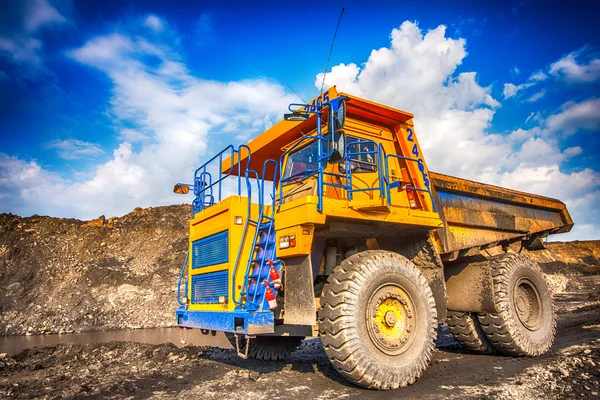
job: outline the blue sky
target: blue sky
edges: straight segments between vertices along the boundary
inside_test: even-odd
[[[173,182],[189,180],[194,168],[225,144],[245,142],[279,120],[288,103],[298,101],[289,86],[306,99],[316,96],[341,6],[346,6],[326,78],[326,85],[415,113],[416,130],[430,169],[437,171],[565,200],[576,223],[573,232],[554,239],[600,239],[600,165],[597,155],[600,151],[600,7],[589,1],[517,1],[513,2],[449,1],[402,2],[382,1],[310,2],[294,3],[274,2],[194,1],[167,2],[35,0],[19,1],[1,0],[0,9],[0,212],[84,218],[125,214],[135,207],[180,203],[183,199],[170,193]]]

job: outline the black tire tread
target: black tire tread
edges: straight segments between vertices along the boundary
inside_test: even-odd
[[[539,266],[523,254],[502,254],[491,259],[492,274],[494,291],[494,302],[498,313],[481,313],[477,316],[488,339],[499,353],[514,356],[538,356],[548,351],[553,344],[556,330],[556,321],[551,292],[547,284],[543,288],[539,288],[541,296],[550,298],[552,320],[548,339],[542,343],[534,343],[528,339],[518,327],[520,323],[516,321],[511,309],[509,294],[510,279],[517,268],[523,267],[530,268],[542,277],[543,282],[545,283],[543,272]]]
[[[255,359],[267,361],[276,361],[284,359],[295,351],[302,342],[305,337],[289,336],[257,336],[257,337],[250,339],[250,346],[248,350],[248,357]],[[236,342],[235,335],[231,333],[226,333],[227,338],[234,349],[236,348]],[[246,345],[246,339],[241,336],[239,338],[239,344],[243,352]]]
[[[485,333],[482,329],[476,314],[467,312],[453,311],[448,310],[447,321],[448,328],[457,342],[465,349],[472,352],[482,354],[491,354],[494,352],[494,348],[492,344],[487,338]]]
[[[319,332],[324,349],[332,364],[341,375],[353,383],[363,387],[384,390],[395,389],[407,386],[415,382],[426,368],[434,351],[437,332],[437,318],[434,297],[425,278],[414,265],[405,272],[423,295],[427,306],[431,313],[429,326],[431,340],[414,368],[409,368],[398,374],[394,374],[370,361],[361,347],[359,333],[353,316],[359,306],[358,295],[360,287],[368,283],[368,277],[377,272],[371,261],[383,257],[398,259],[402,258],[403,262],[413,264],[401,255],[391,252],[374,250],[361,252],[348,258],[335,268],[334,273],[329,276],[321,297],[321,306],[318,312]]]

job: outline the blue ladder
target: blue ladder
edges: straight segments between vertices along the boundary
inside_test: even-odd
[[[273,262],[276,269],[281,276],[282,262],[276,258],[276,239],[274,226],[275,222],[275,194],[276,186],[273,182],[271,197],[271,210],[270,215],[265,215],[264,211],[265,207],[264,197],[265,179],[268,164],[274,164],[273,177],[274,183],[278,170],[278,165],[276,161],[272,160],[266,160],[263,167],[263,174],[259,188],[259,214],[256,221],[249,219],[249,223],[257,226],[253,240],[252,249],[247,266],[244,279],[244,285],[239,297],[246,296],[245,307],[248,311],[259,311],[265,308],[264,300],[264,296],[266,288],[263,283],[266,278],[269,283],[276,296],[278,292],[269,281],[270,269],[269,259]]]
[[[275,260],[275,241],[274,222],[272,218],[262,215],[262,221],[257,226],[256,233],[253,244],[253,249],[249,260],[245,277],[245,290],[242,291],[242,295],[246,295],[246,309],[250,311],[260,310],[264,299],[265,287],[263,282],[266,278],[269,282],[270,265],[267,260]]]

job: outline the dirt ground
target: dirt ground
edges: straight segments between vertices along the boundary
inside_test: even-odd
[[[361,389],[345,381],[331,366],[318,339],[307,340],[293,355],[280,363],[240,359],[233,350],[194,346],[178,347],[173,344],[156,345],[132,342],[69,343],[25,350],[14,354],[0,354],[0,398],[48,399],[101,398],[188,398],[197,399],[329,398],[484,399],[529,399],[600,398],[600,241],[549,243],[546,250],[527,252],[542,267],[555,294],[558,314],[557,340],[550,352],[539,358],[521,358],[475,355],[463,351],[445,328],[441,328],[437,350],[429,367],[414,385],[398,391],[378,392]],[[177,279],[186,248],[189,205],[137,209],[124,217],[83,221],[34,216],[25,218],[9,214],[0,215],[0,335],[28,335],[172,326],[176,302]]]
[[[518,358],[469,354],[461,349],[443,328],[432,363],[415,385],[396,391],[378,392],[361,389],[346,382],[331,366],[317,339],[308,340],[289,358],[278,363],[239,359],[233,350],[192,346],[179,348],[172,344],[153,345],[130,342],[113,342],[97,344],[69,344],[24,350],[20,354],[0,356],[0,397],[24,399],[119,398],[152,398],[245,399],[249,397],[258,399],[305,398],[317,399],[350,398],[379,398],[431,399],[443,397],[453,399],[600,399],[600,300],[562,299],[558,305],[559,319],[556,343],[548,354],[537,358]]]

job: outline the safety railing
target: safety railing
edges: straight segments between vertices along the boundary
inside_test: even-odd
[[[402,187],[405,189],[410,189],[414,191],[424,192],[429,194],[434,211],[437,212],[437,208],[430,185],[430,182],[425,171],[425,167],[422,160],[414,158],[401,156],[400,155],[390,154],[385,157],[385,179],[386,183],[388,204],[392,205],[391,189],[398,187]],[[389,158],[393,158],[410,162],[416,162],[421,173],[425,188],[411,186],[406,182],[399,181],[389,182]],[[404,182],[404,186],[402,186]]]
[[[250,148],[246,145],[240,145],[236,151],[233,145],[229,145],[206,162],[197,169],[194,174],[194,193],[196,197],[192,203],[192,218],[197,213],[223,199],[223,182],[235,173],[236,159],[237,161],[237,195],[241,195],[242,163],[243,149],[247,154],[247,160],[246,167],[250,166],[251,154]],[[208,169],[217,167],[218,179],[213,181],[213,174]],[[230,160],[230,164],[223,168],[223,162],[226,157]],[[218,159],[218,165],[214,165]]]
[[[353,193],[360,192],[374,192],[379,191],[379,197],[384,197],[386,193],[385,188],[386,187],[385,176],[382,171],[383,164],[382,160],[386,156],[382,145],[370,140],[366,141],[356,141],[347,143],[345,153],[345,169],[348,199],[351,201],[353,200]],[[356,164],[360,165],[375,166],[378,177],[378,186],[373,187],[369,186],[355,188],[353,182],[354,170]],[[362,159],[364,157],[371,157],[373,162],[366,161]],[[360,145],[372,145],[372,149],[367,146],[361,150]],[[354,151],[350,150],[357,145],[360,150]],[[365,173],[370,171],[361,171]]]
[[[360,192],[374,192],[374,196],[385,199],[388,205],[393,206],[391,189],[402,186],[403,189],[409,189],[416,191],[428,193],[434,209],[437,213],[437,207],[435,203],[423,162],[419,159],[391,154],[387,155],[381,143],[377,143],[371,140],[365,140],[349,142],[345,145],[344,170],[342,174],[323,170],[331,154],[322,151],[323,144],[328,144],[331,139],[328,135],[324,136],[319,133],[315,136],[305,136],[283,153],[280,159],[281,166],[285,157],[300,147],[307,141],[313,140],[322,143],[317,148],[321,153],[316,168],[307,168],[284,178],[282,170],[279,187],[279,204],[282,204],[283,196],[283,187],[288,183],[298,183],[316,174],[318,178],[318,191],[319,205],[322,210],[322,199],[325,186],[336,187],[346,190],[348,200],[352,201],[355,193]],[[422,175],[423,187],[417,187],[405,182],[398,181],[390,182],[389,173],[389,158],[401,159],[410,162],[417,162],[419,170]],[[354,171],[357,166],[371,165],[377,169],[378,184],[374,186],[367,186],[361,187],[355,184]],[[337,183],[330,179],[328,183],[322,178],[328,176],[338,178]],[[372,162],[363,160],[368,157],[372,158]],[[366,172],[363,167],[361,173]]]

